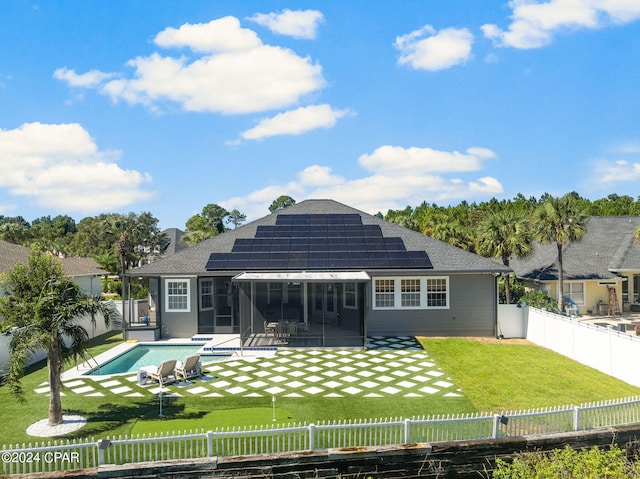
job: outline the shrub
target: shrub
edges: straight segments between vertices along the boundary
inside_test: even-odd
[[[578,451],[567,446],[563,449],[557,449],[550,452],[529,452],[517,454],[511,463],[498,459],[492,477],[496,479],[555,479],[559,478],[568,479],[640,479],[640,462],[627,457],[625,450],[614,445],[605,450],[597,447]]]
[[[551,299],[545,291],[541,290],[533,290],[526,293],[520,298],[520,302],[525,303],[530,306],[541,309],[545,309],[553,311],[557,311],[557,305],[555,300]]]

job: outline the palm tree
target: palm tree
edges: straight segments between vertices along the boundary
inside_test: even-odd
[[[569,242],[576,242],[581,240],[585,234],[587,219],[586,212],[578,202],[574,194],[568,194],[560,198],[550,197],[534,211],[534,239],[543,243],[555,243],[557,248],[558,278],[558,290],[557,294],[559,311],[562,311],[562,301],[564,280],[563,257],[563,246]]]
[[[532,253],[532,239],[528,222],[524,213],[516,210],[506,209],[491,213],[479,224],[478,231],[479,236],[478,251],[480,255],[496,258],[500,258],[505,266],[509,266],[510,258],[514,256],[522,259]],[[509,273],[505,273],[505,289],[506,303],[510,305],[510,294]]]
[[[4,329],[9,325],[21,326],[14,330],[10,344],[11,348],[6,379],[10,389],[19,399],[23,399],[21,380],[26,362],[38,351],[43,350],[47,353],[48,374],[50,393],[48,421],[50,426],[60,425],[63,421],[61,401],[61,374],[66,361],[72,358],[77,358],[83,349],[83,344],[88,338],[88,333],[76,320],[90,314],[91,320],[95,325],[95,316],[101,314],[107,327],[115,317],[114,312],[109,305],[98,298],[91,297],[82,292],[78,285],[63,276],[62,267],[59,260],[34,250],[27,265],[19,265],[10,271],[1,284],[7,296],[1,298],[0,307]],[[29,274],[29,291],[20,288],[23,273]],[[27,325],[20,323],[26,312],[31,315],[31,319]],[[37,291],[37,299],[33,299]]]

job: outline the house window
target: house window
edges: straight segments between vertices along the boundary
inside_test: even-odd
[[[579,305],[585,305],[584,288],[584,283],[580,282],[563,282],[563,296],[568,297],[575,303]]]
[[[214,283],[213,278],[200,279],[200,310],[212,310],[214,306]]]
[[[427,307],[432,308],[447,308],[449,303],[448,298],[448,278],[443,277],[426,278],[426,297]]]
[[[420,301],[421,297],[421,279],[401,279],[401,307],[420,307],[421,303]]]
[[[393,308],[395,304],[395,279],[375,279],[375,308]]]
[[[445,309],[449,307],[449,294],[448,277],[410,277],[396,278],[374,278],[374,309]]]
[[[165,282],[166,290],[165,288],[166,296],[166,312],[190,312],[190,304],[189,281],[188,279],[170,279]]]
[[[357,297],[356,282],[344,283],[344,293],[343,298],[344,298],[343,302],[345,308],[353,309],[357,309]]]

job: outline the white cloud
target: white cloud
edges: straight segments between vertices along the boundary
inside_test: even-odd
[[[552,0],[542,3],[532,0],[511,0],[510,5],[513,12],[511,16],[512,21],[506,31],[493,24],[482,25],[483,34],[493,41],[495,46],[525,49],[538,48],[551,43],[555,34],[560,32],[579,29],[590,29],[599,28],[611,23],[616,23],[620,24],[634,21],[640,18],[640,3],[636,0]]]
[[[317,28],[324,18],[323,14],[316,10],[301,10],[293,11],[285,8],[281,13],[270,13],[266,14],[258,13],[247,19],[268,28],[273,32],[282,35],[291,36],[295,38],[306,39],[315,39],[317,32]]]
[[[349,110],[340,110],[332,108],[330,105],[324,104],[298,108],[298,109],[281,113],[271,118],[261,120],[255,127],[241,133],[241,137],[247,140],[256,140],[268,137],[283,135],[299,135],[318,128],[329,128],[333,127],[338,119],[350,113]]]
[[[449,28],[437,31],[430,25],[426,25],[422,28],[402,36],[397,37],[394,46],[401,53],[398,63],[402,65],[407,64],[415,69],[433,71],[446,69],[465,62],[471,57],[471,48],[474,38],[470,31],[465,28],[460,29]]]
[[[71,86],[76,87],[89,88],[97,86],[106,80],[113,77],[115,74],[101,72],[97,70],[92,70],[83,74],[77,74],[76,72],[65,67],[55,69],[53,76],[59,80],[66,81]]]
[[[177,102],[187,111],[201,111],[233,114],[259,112],[288,107],[295,104],[303,97],[324,87],[325,83],[322,73],[322,67],[286,48],[264,45],[251,30],[241,28],[238,20],[231,16],[204,24],[186,24],[177,29],[165,29],[156,36],[155,43],[162,47],[184,47],[203,54],[193,59],[184,55],[179,57],[164,56],[156,52],[148,56],[135,58],[126,63],[134,70],[130,78],[124,76],[107,79],[98,85],[88,85],[117,101],[121,100],[134,104],[143,104],[150,108],[158,108],[163,101]],[[59,74],[61,80],[73,85],[73,80],[85,76],[70,70],[65,70]]]
[[[88,132],[80,124],[53,124],[29,123],[12,130],[0,130],[0,167],[4,173],[0,176],[0,188],[6,189],[10,194],[34,199],[38,204],[62,211],[92,212],[113,210],[150,197],[154,194],[142,188],[144,184],[151,182],[149,174],[120,168],[115,162],[120,156],[119,152],[100,151]]]
[[[186,47],[197,52],[227,52],[247,50],[260,47],[262,43],[254,31],[242,28],[238,19],[230,15],[204,24],[184,24],[177,29],[172,27],[167,28],[156,35],[153,43],[164,48],[181,48]]]
[[[306,168],[297,174],[296,179],[285,183],[273,184],[243,196],[228,199],[220,204],[226,208],[237,208],[254,219],[265,215],[272,200],[283,194],[291,196],[298,201],[308,198],[329,198],[345,203],[372,214],[391,208],[403,208],[408,204],[419,204],[425,200],[444,203],[448,202],[490,197],[503,192],[503,187],[497,179],[487,176],[466,180],[451,175],[480,170],[482,161],[496,156],[491,150],[480,148],[469,148],[466,154],[455,152],[443,152],[425,148],[379,147],[372,155],[362,155],[359,162],[369,173],[360,178],[348,179],[335,174],[328,166],[314,165]]]
[[[623,183],[633,182],[637,183],[640,179],[640,162],[636,162],[624,160],[617,160],[615,161],[602,159],[595,162],[595,166],[591,182],[594,185],[599,188],[610,188],[615,185]]]
[[[368,171],[379,172],[394,176],[400,176],[410,172],[418,175],[433,172],[462,172],[475,171],[481,169],[482,161],[496,156],[491,150],[476,147],[468,148],[465,155],[456,151],[450,152],[440,151],[429,148],[423,148],[413,147],[407,148],[386,145],[376,149],[372,154],[362,155],[359,159],[360,165]]]

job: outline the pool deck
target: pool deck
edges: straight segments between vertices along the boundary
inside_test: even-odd
[[[278,351],[274,348],[245,348],[241,347],[240,335],[231,334],[221,334],[211,338],[204,338],[200,336],[195,336],[192,338],[182,338],[170,339],[152,342],[144,342],[130,341],[124,342],[94,357],[87,358],[87,360],[69,369],[62,374],[62,380],[67,381],[83,377],[87,377],[87,373],[98,366],[103,364],[125,353],[140,344],[154,345],[201,344],[201,349],[197,352],[204,355],[222,354],[225,353],[235,357],[245,357],[252,358],[271,357]],[[123,373],[119,375],[127,374],[130,375],[132,373]],[[184,358],[175,358],[181,360]]]
[[[62,396],[73,395],[105,401],[112,395],[128,397],[146,404],[161,397],[241,398],[294,398],[317,397],[331,398],[350,397],[376,398],[383,397],[422,398],[435,396],[457,398],[463,394],[459,387],[435,364],[417,341],[411,337],[368,337],[366,350],[359,349],[331,348],[315,349],[281,348],[277,351],[243,351],[244,357],[234,351],[232,357],[224,361],[203,364],[203,376],[188,381],[171,383],[161,387],[154,381],[138,382],[137,373],[92,376],[82,375],[80,368],[71,368],[75,371],[64,373]],[[99,355],[100,361],[133,347],[136,343],[126,343],[111,349],[108,356]],[[33,392],[44,395],[49,393],[48,382],[42,382]],[[213,346],[222,344],[222,338],[218,338]],[[172,343],[192,342],[179,340]]]

